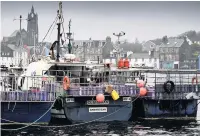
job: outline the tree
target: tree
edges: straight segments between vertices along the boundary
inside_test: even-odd
[[[139,44],[139,41],[136,37],[135,40],[135,44]]]
[[[191,45],[191,49],[192,57],[196,57],[195,58],[200,54],[200,45],[195,43]]]

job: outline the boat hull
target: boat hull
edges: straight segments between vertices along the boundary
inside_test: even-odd
[[[113,101],[112,99],[108,98],[105,99],[109,101],[109,104],[88,104],[87,101],[93,99],[90,97],[76,97],[74,100],[74,102],[66,102],[66,100],[64,100],[64,110],[66,118],[72,122],[85,122],[92,121],[99,122],[118,121],[129,121],[129,120],[132,116],[132,102],[130,101],[123,101],[121,97],[118,101]]]
[[[53,102],[16,102],[16,104],[15,106],[15,102],[1,102],[1,122],[4,123],[12,123],[17,124],[14,122],[21,123],[31,123],[38,119],[39,118],[51,107],[52,103]],[[49,111],[39,120],[35,123],[43,123],[47,124],[50,122],[51,118],[51,111]]]
[[[156,118],[173,119],[184,118],[184,117],[188,119],[194,119],[196,118],[197,110],[197,100],[145,100],[143,101],[144,107],[145,118]]]

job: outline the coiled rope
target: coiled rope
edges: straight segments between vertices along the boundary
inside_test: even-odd
[[[1,130],[8,131],[16,131],[26,128],[30,126],[34,126],[43,127],[43,128],[45,127],[49,128],[51,127],[58,128],[67,127],[71,127],[76,126],[83,125],[97,121],[110,116],[116,113],[122,109],[123,108],[129,105],[130,104],[131,104],[139,98],[141,96],[137,96],[136,98],[126,105],[111,113],[102,117],[86,122],[75,124],[70,125],[56,126],[46,126],[36,125],[32,125],[35,123],[40,119],[46,114],[50,111],[53,106],[55,102],[55,100],[51,107],[47,110],[47,112],[45,112],[41,117],[32,123],[30,123],[30,124],[20,128],[16,129],[3,129]],[[19,124],[26,124],[24,123],[20,123],[4,119],[1,118],[1,120],[5,120],[11,122]]]

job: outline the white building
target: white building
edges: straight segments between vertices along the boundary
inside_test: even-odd
[[[159,57],[157,56],[153,56],[153,55],[149,53],[150,54],[146,53],[133,53],[131,56],[130,63],[132,67],[137,66],[142,66],[153,67],[157,69],[159,69]]]
[[[18,66],[20,62],[21,58],[22,60],[22,64],[23,66],[27,66],[28,64],[28,54],[27,50],[23,48],[21,50],[20,47],[16,47],[16,46],[12,44],[8,44],[7,46],[5,45],[1,47],[1,54],[0,61],[0,65],[4,65],[8,67],[8,66],[13,65]]]
[[[159,56],[157,55],[151,54],[151,52],[149,53],[136,53],[128,52],[122,56],[120,57],[124,59],[127,58],[128,58],[130,62],[130,66],[133,67],[141,67],[139,66],[153,67],[157,69],[159,69]],[[104,63],[110,63],[114,65],[115,67],[116,63],[116,59],[115,55],[113,58],[112,55],[113,56],[111,52],[111,55],[110,59],[104,59]]]
[[[117,52],[114,48],[111,52],[110,50],[110,57],[103,60],[104,63],[112,63],[112,64],[116,65],[116,61],[117,55],[119,55],[119,57],[123,59],[128,58],[130,57],[133,52],[131,51],[126,51],[128,52],[121,50],[120,54],[116,54],[118,53]]]

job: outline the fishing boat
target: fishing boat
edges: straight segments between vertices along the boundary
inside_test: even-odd
[[[159,118],[196,117],[197,105],[198,105],[197,101],[200,95],[199,82],[196,82],[200,76],[199,70],[182,71],[180,70],[161,70],[149,69],[142,67],[133,68],[129,66],[129,61],[118,58],[115,66],[110,64],[96,63],[85,63],[88,61],[79,61],[79,59],[72,50],[70,26],[71,26],[71,20],[69,23],[69,30],[68,37],[69,41],[68,46],[68,50],[61,54],[60,42],[61,38],[60,27],[63,22],[62,9],[62,2],[59,3],[58,20],[58,35],[57,40],[52,44],[49,56],[42,56],[38,61],[30,63],[26,71],[18,77],[17,84],[17,89],[22,90],[19,92],[13,90],[1,93],[3,100],[2,118],[20,122],[32,122],[37,119],[40,118],[39,122],[48,122],[52,119],[62,119],[70,122],[71,123],[77,122],[110,121],[127,121],[132,120],[136,117],[147,118]],[[14,95],[17,100],[10,99]],[[23,95],[24,97],[18,97],[18,95]],[[193,81],[196,76],[195,82]],[[56,48],[56,54],[54,53]]]
[[[200,79],[200,70],[154,70],[150,69],[152,70],[141,70],[142,74],[143,72],[145,76],[146,87],[148,91],[145,99],[138,99],[138,103],[142,103],[142,106],[136,105],[136,107],[135,111],[142,111],[143,114],[138,114],[140,118],[149,119],[190,119],[195,120],[197,115],[198,105],[198,101],[200,98],[200,83],[198,82]]]
[[[0,93],[1,107],[1,124],[9,124],[32,123],[41,123],[48,124],[51,119],[51,109],[54,102],[56,98],[56,90],[58,90],[55,83],[55,77],[49,76],[41,76],[43,71],[42,70],[46,68],[48,69],[51,65],[43,65],[45,61],[38,61],[30,63],[27,67],[22,67],[22,60],[18,66],[11,66],[6,69],[3,74],[1,73]],[[20,43],[21,48],[22,46],[22,38],[21,37]]]
[[[186,117],[190,119],[189,117],[195,118],[197,109],[197,101],[199,98],[199,82],[193,82],[194,77],[199,78],[199,70],[160,70],[144,67],[129,67],[129,62],[126,60],[118,59],[115,66],[108,64],[102,64],[98,63],[88,64],[85,62],[76,61],[79,59],[71,52],[70,29],[70,20],[68,38],[69,38],[68,51],[62,58],[59,58],[60,54],[59,55],[60,50],[59,23],[58,25],[57,56],[56,61],[52,51],[52,56],[53,60],[46,61],[46,65],[52,64],[50,68],[45,70],[45,74],[49,76],[56,76],[56,81],[62,89],[61,90],[51,111],[52,115],[52,118],[61,119],[65,119],[71,122],[106,121],[126,121],[134,119],[135,117],[148,118],[173,118]],[[104,100],[99,103],[98,96],[103,95]],[[183,82],[182,79],[186,79]],[[125,62],[126,66],[124,67]]]

